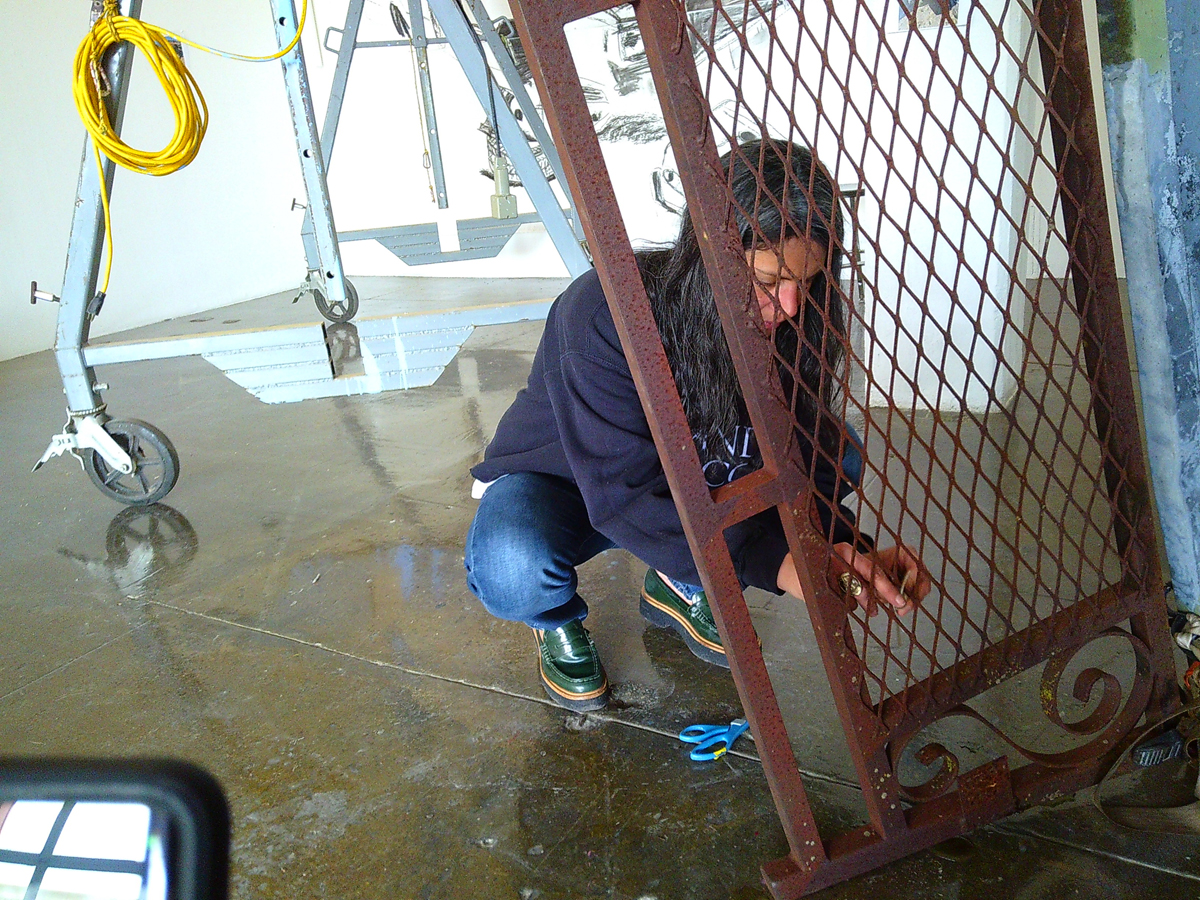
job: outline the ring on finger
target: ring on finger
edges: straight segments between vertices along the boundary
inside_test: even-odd
[[[860,580],[847,571],[840,575],[838,580],[841,588],[844,593],[850,596],[857,597],[861,595],[863,591],[863,586]]]

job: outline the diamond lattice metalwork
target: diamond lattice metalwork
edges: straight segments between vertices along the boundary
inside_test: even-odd
[[[1102,170],[1102,154],[1081,0],[807,0],[646,0],[620,7],[604,0],[517,0],[517,23],[656,442],[718,622],[790,846],[788,857],[764,865],[764,879],[776,897],[796,897],[1097,779],[1139,719],[1174,708],[1174,670]],[[596,92],[579,78],[567,32],[569,24],[597,13],[617,17],[621,61],[639,54],[654,84],[681,183],[764,462],[761,470],[710,492],[655,324],[597,135]],[[825,837],[815,821],[722,531],[772,506],[781,516],[867,808],[864,827]],[[809,147],[842,187],[836,221],[821,221],[847,262],[824,302],[825,326],[810,348],[822,371],[807,374],[765,334],[742,239],[734,227],[737,200],[718,157],[747,138],[773,137]],[[821,454],[839,471],[848,434],[843,421],[858,425],[867,448],[855,533],[912,546],[930,566],[934,589],[912,617],[873,616],[843,595],[837,578],[847,569],[816,522],[811,473]],[[1023,745],[980,698],[1006,686],[1026,691],[1060,740],[1048,749]],[[970,765],[941,738],[944,723],[961,718],[998,736],[1007,749]],[[836,389],[835,433],[792,412],[824,383]],[[1084,661],[1097,641],[1120,648],[1125,668]],[[1066,679],[1078,708],[1068,716],[1059,698]],[[789,223],[788,233],[809,234],[812,221]],[[740,161],[755,171],[770,161],[762,155]],[[771,235],[759,233],[750,249],[771,247]]]

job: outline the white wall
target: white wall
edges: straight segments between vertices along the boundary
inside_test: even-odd
[[[184,55],[210,106],[210,126],[199,157],[187,169],[160,179],[118,170],[112,200],[115,255],[108,302],[92,328],[96,335],[235,302],[298,284],[305,274],[296,213],[289,212],[290,199],[302,190],[279,64],[236,63],[188,49]],[[28,305],[29,280],[57,294],[60,290],[84,134],[71,98],[71,63],[77,43],[88,27],[90,2],[55,0],[55,15],[48,14],[45,0],[4,0],[4,18],[10,29],[9,51],[0,56],[0,200],[1,294],[8,326],[0,336],[0,357],[5,358],[52,346],[57,308],[51,304]],[[222,0],[202,4],[145,0],[145,19],[220,48],[269,54],[275,44],[268,5]],[[130,145],[150,149],[164,145],[173,126],[167,103],[143,58],[135,59],[123,136]]]
[[[304,197],[280,63],[237,63],[187,48],[184,57],[209,103],[210,126],[198,158],[187,169],[160,179],[118,170],[113,195],[115,258],[107,305],[92,327],[93,337],[297,287],[305,276],[299,212],[290,210],[292,199]],[[84,133],[71,98],[71,68],[75,49],[89,26],[89,0],[0,0],[8,40],[0,64],[0,293],[6,326],[0,333],[0,360],[53,346],[57,306],[28,303],[29,281],[55,293],[60,292]],[[339,230],[437,220],[438,214],[425,189],[410,56],[404,49],[361,51],[355,60],[329,182]],[[486,143],[477,129],[484,115],[447,46],[429,50],[452,205],[445,218],[487,216],[491,183],[477,174]],[[268,0],[145,0],[142,18],[201,43],[243,53],[266,54],[276,49]],[[540,226],[525,226],[498,259],[409,268],[373,242],[343,245],[349,275],[565,276],[566,270]],[[123,137],[144,150],[164,145],[173,121],[156,79],[140,55],[134,65]],[[320,123],[337,57],[317,49],[317,29],[344,23],[346,0],[320,0],[311,5],[304,43]],[[369,0],[360,40],[395,39],[385,3]],[[522,213],[533,209],[522,191],[517,190]]]

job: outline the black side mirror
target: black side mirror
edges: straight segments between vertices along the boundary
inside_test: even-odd
[[[190,764],[166,760],[120,760],[0,758],[0,896],[22,896],[27,900],[62,892],[88,897],[128,897],[135,900],[227,900],[230,816],[222,788],[210,774]]]

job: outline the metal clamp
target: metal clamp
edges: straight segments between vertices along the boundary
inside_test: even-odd
[[[68,452],[79,460],[82,467],[83,461],[79,456],[79,451],[89,449],[99,453],[108,465],[124,474],[131,474],[134,470],[134,463],[126,451],[105,430],[99,419],[94,416],[87,416],[80,418],[72,416],[73,421],[68,423],[63,432],[53,436],[47,449],[33,468],[34,473],[50,459]]]

